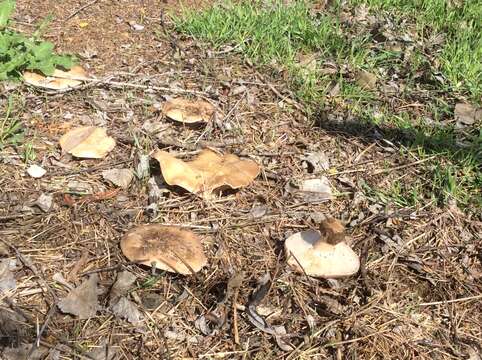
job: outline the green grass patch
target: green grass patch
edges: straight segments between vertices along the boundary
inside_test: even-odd
[[[339,87],[336,106],[357,116],[361,124],[366,122],[395,130],[390,138],[404,145],[407,151],[416,154],[419,158],[436,157],[423,164],[424,178],[411,190],[410,185],[394,184],[391,189],[385,189],[384,197],[402,206],[410,206],[431,198],[439,205],[453,199],[463,206],[482,206],[481,156],[482,142],[481,132],[475,128],[465,130],[461,147],[460,132],[448,125],[439,126],[441,122],[453,116],[453,99],[467,97],[473,102],[480,102],[482,91],[482,6],[480,1],[450,2],[439,0],[350,0],[344,3],[337,1],[331,6],[316,14],[311,11],[312,2],[299,0],[287,3],[278,0],[268,1],[254,1],[224,2],[201,11],[188,9],[180,16],[173,18],[177,30],[205,42],[218,49],[228,44],[259,67],[288,70],[290,87],[307,109],[315,113],[335,84]],[[363,4],[379,19],[393,25],[399,48],[390,46],[388,42],[376,42],[368,24],[357,23],[356,19],[349,25],[340,21],[340,14],[356,13],[355,8]],[[420,108],[406,110],[383,99],[385,95],[380,86],[389,80],[394,81],[404,89],[389,99],[398,99],[403,104],[416,103]],[[377,89],[368,90],[357,84],[355,74],[360,68],[378,76]],[[321,69],[327,60],[350,70],[326,76]],[[440,35],[444,38],[440,45],[433,47],[427,41]],[[303,56],[316,58],[315,66],[308,66],[302,62]],[[420,100],[412,98],[412,92],[428,94]],[[432,124],[425,124],[425,116],[431,118]],[[413,39],[406,44],[404,39],[405,35]]]

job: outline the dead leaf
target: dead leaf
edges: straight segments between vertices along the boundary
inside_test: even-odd
[[[112,311],[116,316],[120,318],[125,319],[131,323],[135,324],[139,322],[143,319],[143,316],[135,304],[122,295],[116,303],[110,307]]]
[[[44,358],[48,352],[48,348],[42,346],[38,348],[36,348],[30,356],[28,356],[31,348],[33,344],[22,344],[15,348],[5,348],[1,354],[0,358],[3,360],[39,360]]]
[[[248,185],[258,176],[260,169],[258,165],[252,160],[241,160],[236,155],[226,154],[222,156],[209,149],[204,149],[195,160],[185,162],[176,158],[164,151],[158,151],[153,155],[159,162],[163,176],[167,184],[180,186],[190,192],[206,197],[210,197],[212,192],[217,189],[227,187],[237,189]]]
[[[263,317],[258,314],[257,307],[267,294],[271,286],[271,278],[267,272],[258,282],[258,286],[251,296],[246,307],[246,314],[249,321],[256,327],[262,331],[271,335],[274,337],[279,347],[284,351],[292,351],[294,348],[284,341],[283,337],[286,336],[286,331],[284,327],[280,326],[273,327],[269,325]]]
[[[97,360],[111,360],[115,359],[119,348],[116,346],[111,346],[106,342],[108,341],[103,341],[101,345],[88,352],[86,355],[88,355],[90,359]]]
[[[319,178],[303,180],[298,184],[294,184],[290,182],[285,187],[287,192],[292,194],[300,198],[304,201],[310,203],[318,203],[327,201],[332,200],[333,197],[329,181],[325,176]]]
[[[24,81],[28,84],[34,86],[54,90],[63,90],[80,86],[83,81],[90,79],[90,77],[86,71],[80,66],[78,65],[67,71],[56,69],[50,77],[36,72],[26,71],[23,74]]]
[[[479,121],[482,117],[482,109],[478,109],[470,104],[464,103],[457,103],[454,110],[454,115],[458,125],[460,126],[469,125],[473,125],[477,121]]]
[[[53,196],[50,194],[48,194],[42,193],[38,198],[35,203],[43,212],[49,212],[53,205]]]
[[[111,137],[107,136],[106,130],[102,128],[88,126],[86,127],[82,127],[71,130],[62,136],[59,142],[63,152],[69,153],[80,158],[94,158],[96,159],[103,158],[115,147],[116,141]]]
[[[362,70],[358,73],[357,78],[357,83],[360,87],[372,90],[373,89],[375,88],[377,80],[377,76],[376,75],[365,70]]]
[[[213,105],[205,101],[195,100],[196,101],[179,98],[168,100],[164,105],[162,111],[167,117],[173,120],[184,123],[190,123],[209,122],[214,115],[215,109]]]
[[[307,153],[302,159],[303,161],[307,163],[308,171],[310,173],[317,173],[328,170],[330,166],[329,160],[325,153],[321,151],[317,151],[319,152]]]
[[[103,171],[102,174],[103,178],[117,186],[125,189],[129,187],[134,175],[133,170],[124,168],[122,169],[111,169]]]
[[[111,303],[121,296],[124,296],[134,283],[136,279],[135,275],[128,271],[123,271],[117,274],[116,281],[112,287],[110,293],[110,303]]]
[[[13,289],[16,287],[16,281],[14,276],[12,272],[16,266],[16,259],[6,259],[0,260],[0,294],[5,291]]]
[[[97,274],[92,274],[89,279],[73,290],[64,298],[59,302],[58,306],[62,312],[71,314],[76,316],[80,319],[86,319],[95,316],[100,307],[99,306],[97,296],[97,286],[98,278]]]

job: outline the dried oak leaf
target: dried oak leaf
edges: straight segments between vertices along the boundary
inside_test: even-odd
[[[51,76],[46,76],[36,72],[26,71],[23,74],[24,81],[28,84],[37,87],[55,90],[63,90],[76,87],[82,84],[83,81],[91,79],[88,73],[81,66],[77,65],[66,71],[56,69]]]
[[[105,129],[91,126],[82,127],[71,130],[62,136],[59,142],[63,152],[69,153],[76,157],[83,158],[94,158],[96,159],[103,158],[114,148],[116,143],[114,139],[108,136]]]
[[[164,226],[157,224],[149,224],[136,227],[127,232],[121,240],[120,246],[123,253],[129,260],[138,263],[148,266],[154,265],[158,269],[187,275],[200,270],[205,266],[207,262],[200,239],[193,232],[175,227],[171,226]]]
[[[58,306],[62,312],[71,314],[76,316],[80,319],[86,319],[95,316],[99,306],[97,296],[97,286],[98,278],[97,274],[92,274],[88,280],[84,282],[78,287],[74,289],[64,298],[58,303]]]
[[[6,259],[0,260],[0,294],[7,290],[15,289],[16,285],[16,281],[14,276],[12,272],[15,268],[17,262],[13,259],[10,259]]]
[[[164,105],[162,111],[167,117],[173,120],[184,123],[190,123],[209,122],[214,114],[215,110],[214,106],[205,101],[195,100],[196,101],[179,98],[168,100]]]
[[[204,149],[195,160],[186,162],[176,158],[165,151],[157,151],[153,156],[160,164],[162,174],[167,184],[179,186],[192,193],[200,194],[205,197],[209,197],[213,190],[226,187],[237,189],[249,185],[258,175],[260,171],[259,167],[254,161],[248,160],[243,160],[232,154],[220,155],[208,149]]]

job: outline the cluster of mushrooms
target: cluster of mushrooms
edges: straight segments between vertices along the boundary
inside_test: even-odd
[[[221,154],[209,149],[203,149],[194,160],[186,161],[180,160],[165,151],[159,150],[152,155],[159,163],[164,180],[168,185],[181,187],[206,199],[212,198],[215,192],[225,188],[236,189],[246,186],[260,174],[260,168],[254,161],[239,158],[233,154]],[[198,236],[189,230],[157,224],[150,224],[136,227],[127,232],[121,240],[121,250],[130,261],[162,270],[188,275],[200,271],[207,263],[202,244]],[[285,248],[288,265],[298,272],[312,277],[329,278],[336,278],[353,275],[358,272],[360,265],[359,258],[345,240],[344,228],[340,221],[332,218],[327,218],[321,222],[320,231],[311,230],[295,233],[286,239]],[[106,129],[93,127],[81,127],[68,132],[59,141],[63,151],[80,158],[102,158],[115,147],[115,140],[107,135]],[[205,101],[176,98],[165,102],[162,111],[166,117],[174,121],[187,124],[208,123],[216,113],[213,105]],[[24,81],[32,86],[54,90],[66,90],[96,79],[80,66],[75,66],[68,71],[57,70],[50,76],[27,71],[23,75]]]
[[[207,261],[200,238],[191,231],[172,226],[166,226],[158,224],[149,224],[136,227],[127,232],[121,240],[121,250],[130,261],[162,270],[187,275],[197,272],[206,265]],[[333,218],[327,218],[321,222],[320,231],[309,230],[296,233],[287,238],[285,242],[285,248],[288,265],[296,271],[313,277],[324,278],[338,278],[353,275],[358,272],[360,265],[359,257],[346,242],[344,228],[340,221]]]

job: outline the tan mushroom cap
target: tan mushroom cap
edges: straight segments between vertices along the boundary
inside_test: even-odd
[[[293,234],[285,240],[285,248],[288,260],[287,263],[300,273],[305,273],[309,276],[325,278],[335,278],[353,275],[358,272],[360,265],[359,256],[343,241],[333,244],[326,242],[318,231],[310,230]]]
[[[254,161],[248,160],[243,160],[232,154],[220,155],[209,149],[204,149],[193,161],[185,162],[176,158],[164,151],[158,151],[152,156],[159,161],[162,173],[165,180],[169,185],[177,185],[193,193],[203,193],[208,196],[213,190],[226,186],[236,189],[249,185],[258,175],[260,171],[259,167]]]
[[[23,74],[24,81],[28,84],[38,87],[54,90],[62,90],[76,87],[82,84],[82,81],[90,79],[88,74],[85,69],[78,65],[76,65],[68,71],[64,71],[57,68],[51,76],[45,76],[41,74],[36,72],[26,71]]]
[[[179,98],[168,100],[164,105],[162,111],[167,117],[178,122],[188,123],[209,122],[213,115],[215,110],[213,105],[205,101],[195,100],[196,101]]]
[[[90,126],[85,127],[80,127],[69,131],[60,138],[59,142],[63,151],[71,154],[79,158],[92,158],[96,159],[105,157],[115,146],[115,140],[107,135],[106,129]]]
[[[151,267],[154,262],[156,268],[171,272],[175,272],[186,275],[197,272],[206,265],[207,261],[200,239],[193,232],[175,227],[156,224],[150,224],[136,227],[128,231],[123,237],[120,244],[123,254],[131,261]]]

